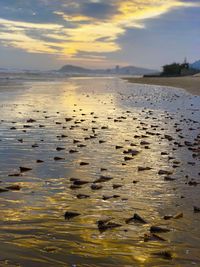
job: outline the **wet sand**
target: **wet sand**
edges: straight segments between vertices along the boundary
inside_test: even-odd
[[[28,266],[32,267],[61,266],[101,267],[126,266],[150,267],[155,266],[200,266],[200,204],[199,200],[200,184],[200,97],[191,95],[183,90],[173,89],[164,86],[138,85],[115,78],[96,78],[75,78],[59,81],[25,82],[7,87],[0,85],[0,111],[1,115],[0,130],[0,266]]]
[[[126,80],[132,83],[145,84],[155,85],[166,86],[174,87],[178,88],[182,88],[194,95],[200,95],[200,77],[190,76],[186,76],[188,77],[168,77],[170,78],[161,77],[135,78],[123,78]]]

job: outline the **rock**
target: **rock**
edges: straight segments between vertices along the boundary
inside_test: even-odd
[[[146,141],[142,141],[141,140],[140,145],[150,145],[150,143]]]
[[[65,118],[66,123],[67,122],[72,121],[72,118]]]
[[[12,173],[14,174],[10,174],[7,176],[12,177],[16,177],[21,176],[21,173]]]
[[[32,148],[36,148],[39,147],[38,144],[34,144],[33,143]]]
[[[24,128],[32,128],[32,126],[30,125],[23,125]]]
[[[194,213],[200,213],[200,207],[194,206],[193,209]]]
[[[68,220],[76,217],[82,214],[79,214],[81,213],[66,211],[68,212],[65,212],[64,216],[66,221],[67,220]]]
[[[43,163],[45,161],[41,160],[36,160],[37,163]]]
[[[86,162],[80,162],[80,166],[85,166],[90,164]]]
[[[158,256],[165,259],[171,260],[173,257],[172,258],[172,253],[168,251],[163,251],[159,252],[153,253],[153,255]]]
[[[127,224],[133,222],[144,224],[148,223],[141,217],[140,218],[140,214],[139,216],[136,212],[133,216],[133,217],[126,219],[126,221],[125,221]]]
[[[129,149],[122,152],[125,154],[132,154],[130,155],[135,156],[139,154],[139,151],[131,149]]]
[[[188,185],[191,186],[197,186],[199,184],[195,181],[192,181],[192,180],[188,182]]]
[[[81,186],[79,185],[74,185],[74,184],[70,186],[71,191],[72,190],[81,189]]]
[[[27,123],[33,123],[37,121],[35,120],[30,118],[30,119],[27,120]]]
[[[87,146],[83,144],[79,144],[78,146],[77,144],[77,147],[82,148]]]
[[[183,217],[183,213],[181,212],[179,213],[178,213],[172,218],[176,219],[179,219]]]
[[[169,176],[164,177],[164,180],[167,181],[172,181],[176,180],[176,179]]]
[[[158,174],[161,175],[171,175],[173,173],[171,171],[163,170],[159,170]]]
[[[69,150],[69,152],[70,154],[77,153],[79,152],[76,150]]]
[[[18,191],[22,188],[21,187],[20,185],[12,185],[5,188],[12,191]]]
[[[68,136],[63,134],[59,137],[63,138],[67,138]]]
[[[99,183],[106,182],[113,179],[112,177],[106,176],[100,176],[100,178],[98,178],[98,179],[93,182],[95,183]]]
[[[170,230],[170,229],[157,226],[151,226],[150,231],[152,233],[163,233],[171,231]]]
[[[162,218],[165,220],[169,220],[174,217],[173,216],[173,215],[166,215]]]
[[[108,200],[113,198],[113,196],[107,196],[103,195],[102,198],[104,200]]]
[[[169,155],[169,153],[167,152],[161,152],[161,155]]]
[[[65,150],[65,148],[63,147],[57,147],[56,150],[59,151]]]
[[[113,184],[113,189],[116,189],[122,187],[122,185],[118,184]]]
[[[105,143],[107,141],[101,140],[99,140],[99,144]]]
[[[101,220],[97,221],[98,228],[100,232],[103,232],[109,229],[112,229],[117,228],[122,226],[121,224],[117,224],[117,223],[110,222],[111,219],[106,219],[108,220]]]
[[[124,157],[125,162],[126,161],[133,160],[133,158],[131,157],[125,156],[127,157]]]
[[[145,242],[150,241],[167,241],[167,240],[155,234],[149,233],[151,234],[145,234],[144,236],[144,240]]]
[[[115,148],[118,149],[122,149],[124,147],[122,146],[116,145]]]
[[[48,253],[53,253],[57,252],[58,249],[56,247],[52,247],[48,246],[50,247],[46,247],[42,250]]]
[[[54,161],[58,161],[63,160],[65,159],[61,157],[54,157]]]
[[[168,140],[168,141],[172,141],[173,139],[173,137],[169,135],[164,135],[164,138]]]
[[[89,183],[89,181],[87,181],[78,179],[74,181],[73,184],[76,185],[81,186],[79,185],[84,185]]]
[[[23,167],[19,167],[21,173],[31,171],[32,169],[33,168]]]
[[[91,186],[92,191],[93,190],[99,190],[103,188],[101,185],[93,184]]]
[[[75,139],[73,141],[74,144],[79,143],[80,143],[80,141]]]
[[[138,168],[139,173],[141,171],[151,170],[153,168],[148,167],[144,167],[140,166]]]
[[[0,193],[8,192],[9,190],[8,189],[0,188]]]
[[[82,194],[78,194],[77,197],[79,199],[83,199],[90,198],[90,196],[88,195]]]

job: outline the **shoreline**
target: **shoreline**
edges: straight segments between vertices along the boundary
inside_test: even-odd
[[[200,77],[198,76],[186,76],[184,77],[150,77],[134,78],[124,77],[123,79],[131,83],[142,84],[154,85],[165,86],[173,87],[186,90],[188,92],[194,95],[196,95],[200,96]]]

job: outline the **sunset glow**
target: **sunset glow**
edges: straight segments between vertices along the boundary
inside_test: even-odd
[[[62,0],[47,1],[38,0],[31,4],[32,1],[21,1],[16,5],[16,10],[13,17],[0,15],[0,40],[1,46],[21,50],[28,53],[34,53],[48,55],[55,55],[57,59],[61,57],[65,59],[74,60],[81,58],[90,58],[97,59],[106,62],[109,56],[119,51],[123,52],[123,45],[118,39],[125,38],[129,30],[133,29],[144,30],[148,30],[149,22],[153,19],[158,18],[175,10],[183,10],[189,8],[196,8],[200,6],[196,1],[158,0],[154,0],[150,1],[146,0],[139,1],[135,0],[124,0],[126,1],[113,0],[108,2],[99,0],[78,1]],[[6,3],[1,4],[5,10],[13,12],[13,8]],[[28,6],[32,7],[28,19],[24,15]],[[43,17],[41,11],[39,13],[39,9],[46,9],[46,16]],[[16,17],[18,10],[21,15]]]

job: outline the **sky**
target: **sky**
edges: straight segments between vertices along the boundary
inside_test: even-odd
[[[108,68],[117,65],[121,66],[130,65],[158,69],[165,64],[173,62],[182,62],[186,56],[189,62],[193,62],[200,59],[200,0],[0,0],[0,68],[35,69],[45,70],[52,69],[57,69],[66,64],[76,65],[93,68]]]

